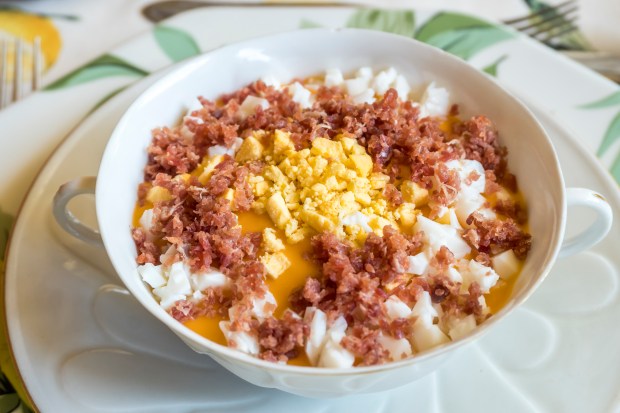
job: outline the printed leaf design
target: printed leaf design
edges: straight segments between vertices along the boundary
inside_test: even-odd
[[[494,44],[515,37],[513,33],[504,28],[474,17],[448,12],[442,12],[434,16],[419,29],[416,35],[417,39],[426,43],[433,45],[464,59],[468,59],[481,50]]]
[[[9,237],[9,233],[12,227],[13,222],[14,218],[13,216],[4,212],[0,208],[0,261],[4,261],[4,254],[7,244]]]
[[[200,53],[200,49],[194,39],[187,33],[181,30],[174,28],[160,25],[154,28],[154,35],[158,44],[164,52],[173,62],[177,62]]]
[[[117,76],[130,76],[141,77],[147,75],[149,72],[134,66],[122,59],[112,55],[107,54],[100,57],[80,68],[68,74],[56,81],[46,87],[45,90],[54,90],[74,86],[96,80],[102,78]]]
[[[112,91],[106,95],[90,110],[89,115],[96,111],[99,108],[109,100],[127,88],[127,86],[124,86]]]
[[[318,28],[322,27],[321,25],[317,23],[310,20],[304,19],[303,19],[300,21],[299,28],[303,29],[314,28]]]
[[[619,152],[611,167],[610,171],[612,175],[619,184],[620,184],[620,152]]]
[[[618,113],[611,122],[608,127],[606,131],[603,139],[597,152],[597,155],[600,156],[604,154],[613,144],[620,136],[620,113]]]
[[[346,27],[370,29],[393,33],[409,37],[415,36],[415,13],[411,10],[391,10],[369,9],[361,9],[353,14],[346,23]]]
[[[585,109],[594,109],[610,107],[616,105],[620,105],[620,90],[599,100],[580,106],[580,108]]]
[[[507,59],[507,55],[502,55],[504,56],[499,57],[496,61],[489,65],[483,68],[482,70],[488,74],[494,77],[497,77],[497,74],[498,68],[501,63],[502,62]]]

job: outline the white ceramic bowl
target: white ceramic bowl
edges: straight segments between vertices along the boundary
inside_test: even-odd
[[[167,326],[195,351],[207,354],[236,375],[259,386],[272,387],[300,395],[322,397],[386,390],[406,384],[434,370],[453,352],[486,332],[527,298],[547,275],[561,247],[566,218],[567,200],[589,205],[598,212],[599,220],[565,251],[570,252],[590,246],[602,238],[611,223],[611,212],[606,203],[589,190],[566,191],[556,155],[548,137],[534,117],[520,102],[499,86],[491,78],[458,59],[437,49],[407,38],[373,31],[313,29],[275,35],[228,46],[189,60],[145,91],[129,108],[118,124],[107,146],[97,178],[96,205],[101,237],[114,267],[130,292],[145,308]],[[501,141],[509,150],[509,168],[518,178],[529,207],[529,223],[533,239],[532,247],[509,303],[467,337],[405,360],[377,366],[336,369],[291,366],[270,363],[209,341],[176,321],[160,307],[138,275],[136,268],[136,249],[130,234],[132,216],[138,184],[143,180],[143,169],[147,160],[146,149],[151,139],[151,129],[157,126],[176,124],[188,108],[188,103],[200,95],[210,98],[229,92],[268,74],[283,80],[317,74],[335,66],[346,72],[363,66],[371,66],[377,70],[392,66],[406,76],[411,85],[425,85],[432,80],[449,90],[452,101],[459,104],[463,115],[484,114],[494,121],[500,131]],[[74,181],[60,189],[56,199],[55,211],[60,223],[70,232],[88,241],[97,242],[100,236],[83,226],[67,213],[66,204],[73,195],[93,189],[93,179]]]

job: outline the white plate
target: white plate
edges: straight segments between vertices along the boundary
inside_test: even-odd
[[[111,130],[126,107],[153,79],[147,79],[115,97],[82,123],[51,158],[38,177],[22,209],[12,237],[6,271],[6,306],[10,341],[20,372],[38,409],[44,412],[177,412],[245,411],[262,412],[284,411],[309,412],[363,411],[409,412],[414,405],[418,411],[540,412],[605,412],[619,408],[620,370],[608,367],[620,365],[620,332],[616,325],[620,317],[619,280],[620,256],[616,253],[620,235],[618,220],[607,239],[594,250],[560,262],[536,294],[523,306],[481,340],[459,352],[436,373],[410,385],[385,393],[326,401],[301,398],[277,391],[255,387],[236,378],[205,356],[195,354],[106,276],[108,263],[100,251],[88,248],[60,232],[53,222],[50,205],[58,185],[74,177],[96,174],[101,154]],[[607,196],[616,215],[620,217],[620,203],[616,185],[596,161],[545,115],[537,111],[556,145],[568,186],[587,186]],[[578,230],[590,217],[569,210],[569,230]],[[84,199],[75,206],[77,213],[87,213],[93,206],[92,199]]]

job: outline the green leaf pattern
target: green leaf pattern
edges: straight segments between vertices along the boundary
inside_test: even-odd
[[[609,124],[597,152],[597,156],[602,156],[607,153],[611,146],[620,139],[620,112],[618,112]],[[581,109],[601,109],[620,106],[620,90],[598,100],[580,106]],[[620,182],[620,151],[618,151],[610,169],[612,175],[619,184]]]
[[[187,33],[176,28],[159,25],[154,28],[153,32],[157,43],[164,52],[173,62],[177,62],[198,54],[200,53],[200,49],[194,39]]]
[[[129,63],[121,58],[109,54],[105,54],[82,67],[68,74],[47,86],[44,90],[55,90],[78,85],[103,78],[117,76],[128,76],[141,77],[147,75],[148,72]]]
[[[415,33],[415,13],[410,10],[396,10],[362,9],[352,15],[347,22],[346,26],[352,28],[358,28],[371,29],[393,33],[409,37],[414,37]]]

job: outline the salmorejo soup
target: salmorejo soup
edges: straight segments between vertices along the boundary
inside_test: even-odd
[[[323,367],[346,367],[378,364],[407,357],[466,335],[503,306],[530,248],[525,203],[517,188],[517,178],[507,170],[507,150],[499,144],[497,128],[483,114],[461,120],[457,105],[450,103],[449,91],[431,82],[416,100],[406,79],[391,68],[375,73],[366,67],[345,78],[339,70],[329,70],[323,75],[281,84],[275,79],[261,79],[215,101],[202,100],[178,125],[154,129],[134,217],[133,237],[138,250],[138,271],[158,302],[172,317],[209,339],[266,360]]]

